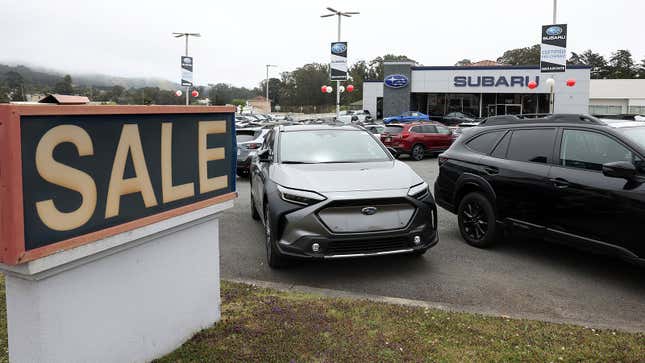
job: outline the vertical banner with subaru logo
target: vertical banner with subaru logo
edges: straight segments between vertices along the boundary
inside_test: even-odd
[[[331,66],[330,68],[331,72],[330,77],[332,81],[346,81],[348,77],[347,52],[347,42],[332,42],[331,45]]]
[[[567,32],[567,24],[555,24],[553,25],[546,25],[542,26],[540,70],[544,73],[565,72],[566,68],[567,54],[566,50]]]
[[[188,56],[181,56],[181,86],[193,86],[193,58]]]

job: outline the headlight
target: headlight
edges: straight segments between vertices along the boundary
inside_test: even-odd
[[[427,183],[423,181],[423,183],[418,184],[411,187],[410,188],[408,192],[408,196],[409,196],[416,199],[422,199],[426,197],[429,192],[429,188]]]
[[[317,203],[326,199],[325,197],[319,194],[314,192],[294,189],[287,188],[279,185],[277,187],[281,197],[283,200],[288,202],[303,205],[309,205]]]

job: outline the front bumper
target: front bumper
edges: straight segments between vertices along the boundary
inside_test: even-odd
[[[339,195],[314,205],[304,207],[283,201],[276,192],[268,196],[273,230],[278,232],[277,247],[281,253],[288,256],[309,259],[332,259],[407,253],[426,250],[438,243],[436,206],[430,193],[422,200],[401,196],[399,191],[397,196],[384,197],[382,193],[360,192],[353,192],[348,195]],[[319,212],[337,203],[351,200],[354,204],[358,201],[371,205],[390,198],[405,201],[414,206],[414,213],[407,223],[399,228],[384,230],[378,230],[343,232],[334,232],[321,218]],[[319,248],[315,253],[312,248],[312,244],[318,244]],[[415,243],[415,237],[419,237],[419,243]]]

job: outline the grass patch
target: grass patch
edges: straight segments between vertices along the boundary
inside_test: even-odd
[[[580,361],[643,362],[645,355],[645,334],[635,334],[526,320],[518,320],[354,300],[333,298],[297,293],[288,293],[222,281],[222,320],[211,328],[201,331],[176,351],[162,358],[159,362],[251,361],[268,362],[423,361],[536,361],[545,362]],[[8,362],[6,310],[4,277],[0,276],[0,362]]]
[[[645,355],[645,334],[633,334],[610,330],[601,330],[569,325],[494,317],[345,299],[323,297],[299,293],[288,293],[222,281],[222,320],[209,329],[203,330],[177,350],[158,362],[247,361],[274,362],[401,361],[540,361],[545,362],[580,361],[643,362]]]

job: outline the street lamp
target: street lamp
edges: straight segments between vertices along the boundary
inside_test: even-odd
[[[277,67],[277,65],[266,64],[266,85],[265,83],[266,90],[266,98],[269,103],[269,113],[271,110],[271,103],[269,97],[269,68],[272,67]]]
[[[319,17],[324,18],[333,16],[337,16],[338,20],[338,36],[337,41],[340,42],[341,40],[341,16],[347,17],[351,17],[353,15],[357,15],[361,13],[355,11],[349,12],[344,12],[336,10],[330,7],[325,8],[331,12],[328,14],[322,15]],[[336,118],[338,119],[340,111],[340,82],[341,81],[337,80],[336,89],[337,90],[336,95]]]
[[[176,38],[185,37],[185,56],[188,56],[188,39],[190,36],[197,37],[201,37],[201,33],[185,33],[173,32],[172,35]],[[190,86],[186,86],[186,105],[189,105],[190,90]]]

